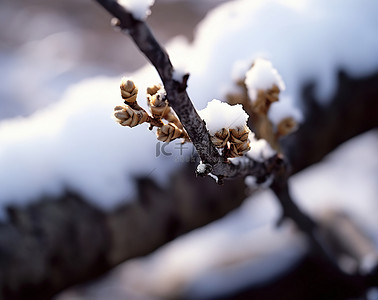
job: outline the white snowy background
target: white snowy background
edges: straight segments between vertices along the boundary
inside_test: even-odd
[[[77,191],[101,208],[110,209],[133,196],[132,176],[150,174],[163,184],[170,172],[179,165],[174,161],[155,155],[156,138],[144,125],[130,130],[114,123],[110,117],[113,107],[120,103],[119,82],[121,75],[130,75],[140,86],[140,101],[143,105],[145,87],[158,81],[155,71],[149,66],[144,66],[145,60],[127,39],[108,29],[109,17],[99,9],[87,10],[92,3],[75,2],[62,9],[62,4],[47,4],[41,1],[17,3],[7,0],[0,4],[1,45],[0,50],[0,206],[29,203],[44,194],[59,195],[67,187]],[[335,90],[336,73],[340,68],[356,77],[368,75],[378,70],[378,3],[374,0],[355,1],[351,0],[310,0],[306,1],[240,0],[230,1],[209,12],[192,35],[191,29],[207,10],[225,1],[157,1],[148,20],[166,45],[175,65],[188,69],[191,74],[188,91],[198,109],[203,109],[212,98],[224,99],[225,93],[233,88],[232,79],[257,58],[269,59],[282,76],[286,86],[282,103],[273,106],[276,111],[300,109],[300,88],[306,82],[315,81],[318,100],[325,106]],[[262,279],[253,277],[253,268],[276,272],[283,270],[303,254],[306,245],[288,224],[278,231],[273,225],[280,212],[269,192],[263,192],[248,201],[239,209],[221,220],[177,240],[146,259],[128,262],[102,283],[88,288],[83,295],[73,290],[60,299],[102,299],[101,295],[111,292],[122,297],[122,291],[141,287],[156,296],[187,290],[196,295],[210,293],[222,286],[226,289],[236,288],[230,278],[240,274],[237,284],[242,285]],[[373,131],[349,142],[319,164],[295,176],[291,182],[295,198],[303,208],[314,214],[329,208],[340,209],[347,212],[366,229],[378,246],[377,222],[376,218],[378,189],[377,131]],[[224,269],[223,273],[216,267],[224,264],[227,258],[238,263],[239,268]],[[264,267],[274,257],[288,265],[274,264],[274,270]],[[167,40],[179,32],[186,34]],[[256,254],[260,265],[256,266]]]

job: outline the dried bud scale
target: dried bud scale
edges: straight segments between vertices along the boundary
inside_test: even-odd
[[[222,129],[214,133],[216,134],[212,135],[211,136],[211,140],[214,145],[218,148],[224,148],[226,145],[228,141],[230,134],[229,130],[225,128],[222,128]]]
[[[147,121],[148,117],[148,115],[145,111],[132,109],[130,106],[126,105],[122,106],[116,106],[114,109],[114,115],[116,119],[116,121],[122,125],[123,126],[134,127]]]
[[[182,138],[186,136],[185,135],[184,131],[179,128],[173,123],[167,123],[169,124],[164,124],[162,127],[157,129],[157,139],[163,142],[170,142],[178,138]]]

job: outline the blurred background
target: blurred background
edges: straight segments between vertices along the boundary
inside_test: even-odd
[[[146,61],[127,36],[121,37],[119,33],[110,29],[110,15],[93,1],[45,1],[41,0],[21,1],[4,0],[0,4],[0,62],[1,66],[0,73],[1,82],[0,89],[0,118],[8,118],[20,115],[28,115],[37,109],[57,101],[68,86],[83,79],[99,75],[118,75],[134,71],[146,64]],[[165,0],[157,0],[152,9],[153,13],[146,22],[151,25],[159,41],[165,43],[171,38],[178,35],[182,35],[192,40],[196,24],[203,18],[209,9],[226,1],[218,0],[189,0],[185,1]],[[166,15],[170,16],[169,22],[165,21]]]
[[[168,299],[252,299],[251,294],[258,298],[269,290],[269,284],[284,274],[292,279],[286,290],[293,291],[300,287],[289,285],[301,277],[301,272],[290,275],[289,270],[306,260],[307,246],[306,240],[290,222],[286,222],[279,228],[275,227],[281,211],[270,191],[260,191],[255,195],[247,199],[241,207],[220,220],[179,238],[148,256],[128,261],[95,281],[63,291],[55,300],[133,299],[157,300]],[[80,0],[73,1],[43,0],[1,0],[0,7],[0,120],[30,115],[39,109],[57,101],[69,86],[84,79],[100,75],[117,76],[135,71],[145,65],[146,61],[128,37],[109,29],[110,17],[105,11],[92,1]],[[322,162],[295,176],[292,180],[293,192],[296,199],[301,199],[301,206],[310,213],[324,219],[326,224],[330,220],[341,220],[351,224],[346,215],[354,214],[355,218],[351,226],[363,231],[372,257],[371,265],[375,263],[378,244],[378,161],[377,157],[378,142],[376,129],[351,140],[332,153]],[[157,37],[163,44],[179,34],[191,41],[199,21],[214,7],[227,1],[217,0],[156,0],[151,15],[147,20]],[[340,263],[347,270],[356,270],[356,262],[346,259]],[[378,292],[372,289],[368,294],[369,299],[378,299]],[[345,165],[354,170],[353,174],[345,174]],[[320,278],[314,278],[314,282],[308,281],[307,285],[315,284]],[[243,293],[252,287],[255,294]],[[312,272],[310,268],[300,271],[307,274]],[[355,159],[356,152],[360,159]]]

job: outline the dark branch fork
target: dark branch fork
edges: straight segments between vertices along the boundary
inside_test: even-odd
[[[328,266],[329,272],[338,277],[339,281],[354,286],[356,290],[363,291],[366,287],[378,285],[376,272],[367,276],[356,274],[348,274],[342,271],[335,262],[325,244],[319,236],[318,229],[315,221],[301,211],[290,196],[288,185],[288,168],[281,155],[276,155],[264,162],[257,162],[249,158],[243,158],[239,164],[233,164],[225,161],[212,143],[204,122],[199,116],[186,91],[188,75],[183,76],[182,81],[178,81],[173,78],[174,68],[167,53],[156,40],[145,22],[135,19],[132,14],[114,0],[95,0],[102,6],[116,19],[115,24],[132,38],[139,49],[149,60],[156,69],[164,85],[170,105],[176,113],[188,134],[202,161],[208,166],[207,171],[221,178],[232,178],[252,175],[262,181],[273,173],[274,179],[271,188],[277,197],[283,210],[283,218],[291,218],[306,235],[313,245],[312,250]]]

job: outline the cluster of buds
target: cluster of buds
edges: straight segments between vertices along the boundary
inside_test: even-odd
[[[278,138],[291,132],[297,125],[295,119],[290,117],[284,118],[274,126],[267,116],[271,105],[279,100],[280,92],[284,89],[284,85],[276,70],[272,68],[270,62],[256,62],[241,80],[237,81],[238,86],[242,88],[239,94],[228,95],[228,100],[230,104],[238,103],[243,105],[231,105],[214,100],[209,103],[207,108],[200,112],[201,117],[205,120],[211,140],[225,159],[238,157],[242,156],[251,150],[251,131],[247,125],[248,115],[252,115],[254,121],[252,125],[257,138],[264,139],[275,149],[279,150]],[[115,107],[114,115],[117,122],[124,126],[133,127],[143,123],[150,123],[150,129],[157,126],[157,139],[164,142],[170,142],[181,137],[185,143],[189,138],[183,126],[175,113],[171,108],[164,88],[160,85],[155,85],[147,88],[147,103],[150,113],[143,109],[137,102],[138,89],[133,81],[123,78],[120,85],[121,93],[124,104]],[[262,69],[265,74],[271,72],[270,84],[260,81],[257,76]],[[219,120],[221,114],[225,119]]]
[[[231,158],[238,157],[242,156],[250,150],[250,142],[249,137],[250,131],[248,127],[249,126],[245,126],[240,128],[234,128],[230,129],[224,128],[215,132],[214,134],[210,134],[211,141],[217,148],[221,150],[222,154],[225,158]]]
[[[169,142],[179,138],[184,138],[184,141],[188,141],[189,138],[181,123],[170,107],[167,99],[165,90],[162,86],[157,85],[147,88],[147,103],[152,115],[149,115],[137,102],[138,89],[135,85],[133,81],[123,78],[120,85],[121,95],[125,105],[119,105],[114,108],[114,117],[119,124],[123,126],[133,127],[145,123],[150,123],[150,129],[154,127],[158,127],[157,132],[157,139],[164,142]],[[168,123],[163,123],[165,119]]]
[[[253,117],[253,122],[252,126],[257,137],[267,140],[274,149],[279,150],[279,139],[284,136],[294,131],[298,126],[296,119],[290,116],[281,119],[275,124],[270,120],[268,114],[273,103],[279,101],[280,93],[286,88],[278,72],[272,67],[271,63],[265,60],[258,59],[247,72],[244,77],[237,79],[235,83],[239,91],[238,93],[230,94],[227,95],[227,100],[230,104],[234,104],[238,103],[243,105],[244,109]],[[269,74],[270,84],[259,82],[259,77],[266,77],[267,72]],[[261,71],[266,76],[259,76]]]
[[[158,140],[165,142],[169,142],[174,140],[178,138],[184,138],[184,141],[189,141],[189,138],[181,123],[178,118],[169,105],[165,90],[161,85],[154,85],[154,86],[147,88],[147,103],[150,110],[154,119],[159,120],[165,120],[169,123],[161,125],[157,130],[157,136]]]
[[[212,142],[222,155],[226,158],[233,158],[242,156],[251,149],[249,145],[250,141],[249,138],[250,130],[247,125],[248,115],[243,109],[241,105],[230,105],[215,99],[208,103],[207,107],[199,112],[200,117],[205,121]]]
[[[122,79],[120,86],[122,99],[124,100],[124,105],[119,105],[114,108],[114,115],[117,122],[124,126],[134,127],[145,122],[149,119],[148,113],[143,109],[139,106],[136,100],[137,99],[138,89],[135,85],[132,80],[126,80]]]

